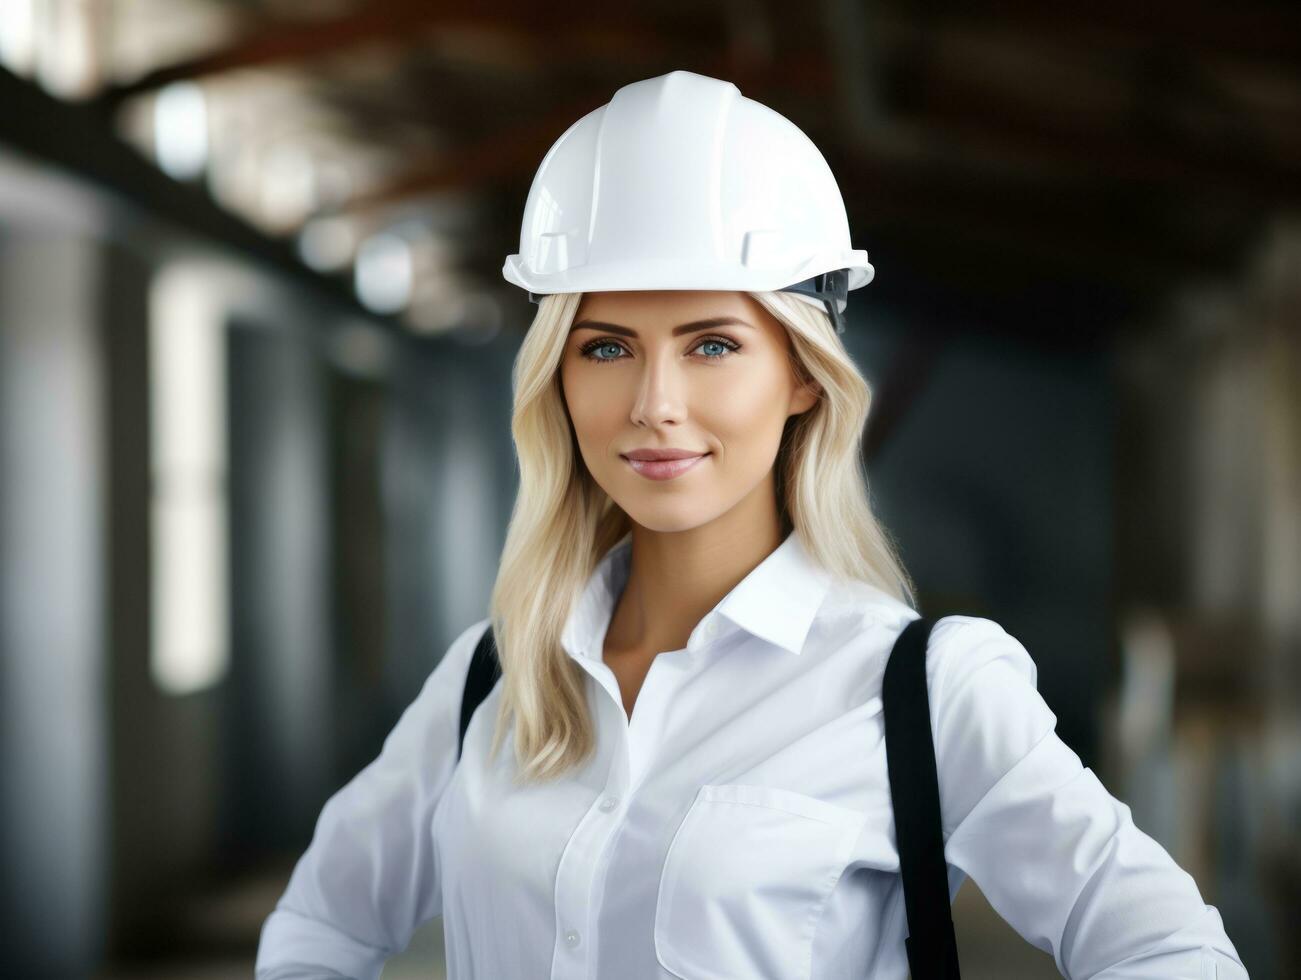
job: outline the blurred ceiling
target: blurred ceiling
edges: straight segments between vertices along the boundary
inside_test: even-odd
[[[7,0],[1,29],[0,140],[79,170],[158,211],[288,269],[417,333],[462,327],[489,308],[525,311],[509,319],[526,324],[533,308],[499,274],[505,256],[517,250],[520,216],[535,169],[552,142],[579,116],[607,102],[619,85],[682,68],[727,79],[798,124],[823,151],[846,196],[855,247],[867,249],[878,269],[875,295],[935,289],[1004,303],[1021,297],[1035,312],[1075,289],[1145,305],[1186,280],[1232,274],[1269,214],[1301,203],[1301,11],[1293,4],[1201,5],[1107,1],[1062,8],[1023,0],[954,4],[826,0],[813,6],[749,0],[718,3],[542,4],[505,0],[458,4],[435,0]]]

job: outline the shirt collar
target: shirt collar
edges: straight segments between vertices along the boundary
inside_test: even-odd
[[[714,639],[722,633],[707,634],[706,627],[722,618],[755,636],[798,656],[817,613],[831,583],[831,576],[813,561],[793,529],[781,544],[744,577],[693,630],[686,649],[695,652],[707,639]],[[562,644],[570,655],[600,660],[603,641],[617,600],[626,585],[631,563],[631,530],[599,560],[570,616],[562,633]]]

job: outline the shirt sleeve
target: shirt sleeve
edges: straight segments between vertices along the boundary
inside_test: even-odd
[[[416,928],[442,912],[441,886],[432,827],[432,816],[455,767],[463,687],[474,650],[489,623],[487,617],[459,634],[386,738],[380,754],[326,802],[319,816],[311,843],[294,868],[285,892],[262,927],[255,968],[257,980],[302,980],[339,977],[372,980],[379,978],[385,959],[406,948]]]
[[[1115,798],[1055,732],[1057,718],[1037,690],[1037,667],[1023,645],[995,622],[977,617],[949,616],[935,623],[927,667],[947,862],[975,881],[991,905],[1027,942],[1052,955],[1062,976],[1072,980],[1247,980],[1247,973],[1215,907],[1205,903],[1192,876],[1178,866],[1166,850],[1133,823],[1129,807]]]

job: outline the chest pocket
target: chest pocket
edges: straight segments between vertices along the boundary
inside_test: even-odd
[[[661,873],[655,914],[654,941],[658,963],[673,976],[687,980],[734,980],[738,977],[763,977],[767,980],[809,980],[811,972],[812,941],[818,920],[868,815],[792,791],[774,787],[741,784],[703,785],[670,843]]]

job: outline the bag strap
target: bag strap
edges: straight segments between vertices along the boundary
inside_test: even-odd
[[[463,690],[460,715],[457,756],[459,762],[466,731],[477,708],[492,690],[501,674],[493,627],[490,622],[478,643],[469,666]]]
[[[905,941],[911,980],[958,980],[959,969],[943,843],[937,774],[926,681],[926,652],[934,620],[922,617],[909,622],[895,642],[885,670],[882,695],[888,769],[909,934]]]

